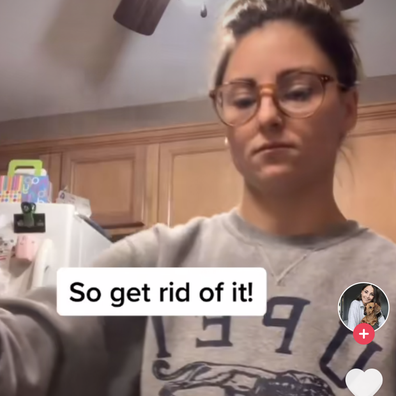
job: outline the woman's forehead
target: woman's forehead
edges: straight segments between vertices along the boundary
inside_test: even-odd
[[[250,78],[260,83],[273,81],[286,70],[291,69],[298,69],[311,70],[320,73],[334,73],[331,63],[309,35],[301,28],[292,23],[284,22],[271,22],[263,28],[254,30],[239,41],[230,58],[225,75],[224,81],[245,78]]]

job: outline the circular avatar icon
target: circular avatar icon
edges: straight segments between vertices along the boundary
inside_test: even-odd
[[[354,337],[357,342],[364,344],[371,342],[374,337],[368,342],[362,342],[370,338],[367,336],[359,342],[358,338],[364,336],[355,336],[355,330],[358,326],[360,330],[358,333],[362,332],[363,327],[361,325],[365,324],[366,331],[370,327],[374,332],[383,326],[389,317],[390,309],[389,301],[384,291],[376,285],[370,282],[359,282],[348,287],[341,295],[338,304],[338,312],[341,322],[350,330],[354,333]]]

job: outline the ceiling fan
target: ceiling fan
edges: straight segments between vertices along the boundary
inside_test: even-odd
[[[146,36],[152,35],[155,31],[163,15],[171,0],[121,0],[118,7],[115,12],[114,17],[115,21],[128,29]],[[365,0],[340,0],[343,10],[348,10],[362,4]],[[203,6],[207,1],[202,0]],[[206,17],[206,13],[200,15]]]
[[[341,5],[343,10],[348,10],[362,4],[365,1],[363,0],[340,0]]]
[[[115,12],[114,17],[115,21],[132,31],[148,36],[152,35],[157,27],[165,11],[171,0],[122,0]]]

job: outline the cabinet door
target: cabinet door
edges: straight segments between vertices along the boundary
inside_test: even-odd
[[[358,136],[348,139],[344,154],[340,156],[336,171],[335,186],[335,197],[345,216],[356,220],[388,238],[396,242],[396,134],[390,134]]]
[[[242,193],[242,179],[235,169],[223,138],[207,138],[201,139],[168,143],[160,145],[160,153],[158,218],[160,222],[173,226],[184,223],[197,216],[210,216],[230,210],[239,203]]]
[[[90,200],[92,212],[92,218],[102,226],[111,228],[120,227],[129,227],[136,223],[142,222],[144,215],[145,166],[146,146],[112,146],[114,147],[86,149],[64,153],[62,167],[62,188],[67,187],[69,192]]]
[[[9,158],[2,155],[0,159],[0,175],[2,176],[7,175],[9,162],[14,158]]]

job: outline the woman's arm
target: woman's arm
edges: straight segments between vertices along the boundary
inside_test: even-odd
[[[359,311],[360,307],[359,306],[359,302],[356,300],[354,300],[351,304],[349,309],[348,316],[348,328],[353,331],[355,328],[360,322]]]
[[[28,295],[26,299],[0,299],[0,396],[64,396],[68,395],[79,396],[105,396],[106,382],[106,351],[101,320],[94,317],[59,317],[56,311],[56,290],[43,288],[35,291]]]
[[[378,319],[378,323],[379,327],[383,325],[385,323],[385,319],[383,315],[381,313],[381,315]]]
[[[117,359],[119,365],[121,355],[118,347],[115,358],[109,348],[116,345],[125,326],[119,325],[117,321],[94,317],[63,317],[58,315],[56,309],[56,290],[52,288],[40,288],[31,292],[24,298],[0,299],[0,396],[106,396],[109,384],[109,366],[111,360]],[[99,257],[95,265],[105,267],[155,266],[158,255],[158,234],[153,228],[127,238],[113,245]]]

